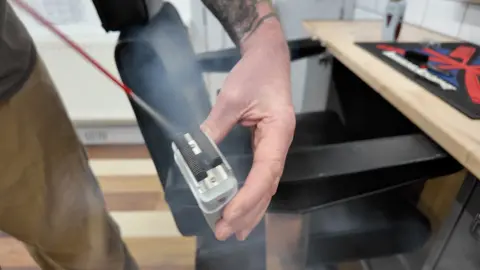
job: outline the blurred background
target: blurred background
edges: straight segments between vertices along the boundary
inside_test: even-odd
[[[17,12],[35,40],[39,51],[47,65],[81,140],[86,144],[92,170],[99,180],[109,210],[120,227],[127,245],[144,269],[156,269],[189,270],[194,268],[198,244],[195,239],[184,237],[179,233],[159,182],[157,173],[146,148],[129,102],[123,92],[61,41],[18,9]],[[334,83],[340,81],[354,81],[343,85],[342,91],[352,90],[349,95],[361,88],[371,87],[337,64],[335,73],[333,57],[326,53],[292,62],[292,78],[293,102],[297,113],[320,112],[325,125],[313,118],[311,126],[319,127],[319,134],[334,134],[325,138],[339,140],[325,143],[324,150],[330,153],[330,146],[348,150],[344,157],[341,150],[322,160],[322,151],[312,157],[311,168],[320,179],[338,164],[348,175],[354,167],[366,161],[382,165],[384,160],[402,158],[401,151],[417,154],[418,147],[405,147],[406,143],[400,139],[397,146],[390,149],[380,144],[375,148],[368,145],[358,148],[364,142],[343,141],[331,124],[338,120],[336,114],[322,114],[337,94]],[[118,33],[105,33],[91,0],[27,0],[27,2],[53,22],[109,70],[119,77],[113,55]],[[388,0],[271,0],[281,20],[288,40],[309,39],[310,35],[301,24],[305,20],[334,21],[353,21],[352,26],[367,20],[382,21]],[[480,0],[407,0],[406,22],[433,31],[480,45]],[[215,17],[205,8],[200,0],[170,0],[176,7],[189,31],[192,44],[197,53],[220,50],[235,47]],[[460,173],[426,185],[425,200],[436,205],[441,213],[448,213],[450,204],[463,181]],[[12,270],[38,269],[20,244],[0,233],[0,263]],[[268,244],[280,249],[282,241],[290,245],[298,240],[303,223],[301,214],[285,218],[269,213],[270,218],[282,226],[271,226],[269,233],[280,241]],[[340,214],[320,210],[316,213],[327,218],[311,228],[338,228],[337,219],[347,225],[357,224],[349,221],[360,216],[366,220],[365,229],[376,224],[361,211],[356,211],[357,203],[340,206]],[[205,73],[204,80],[214,104],[216,95],[227,75],[223,73]],[[442,173],[444,166],[432,165],[408,169],[398,166],[398,172],[419,172],[432,170],[434,175]],[[462,122],[447,132],[459,131],[462,139],[468,126],[474,126],[469,133],[473,139],[480,125]],[[392,258],[380,259],[380,269],[413,269],[391,267]],[[427,140],[412,140],[410,146],[431,147]],[[376,203],[364,209],[367,214],[377,207],[392,208],[388,204]],[[361,269],[356,262],[350,266],[337,268],[343,270],[371,269],[363,265]],[[373,187],[385,182],[383,177],[371,178]],[[395,121],[389,119],[377,125],[381,131],[387,123],[395,126]],[[383,69],[372,71],[379,73],[373,76],[385,80]],[[338,251],[352,246],[340,241]],[[317,188],[327,195],[335,189]],[[386,138],[375,134],[374,144]],[[386,150],[388,159],[379,154],[376,159],[371,157]],[[469,150],[479,149],[478,144],[465,146]],[[381,87],[396,87],[389,80]],[[419,36],[431,36],[432,32],[426,31]],[[448,156],[433,155],[441,161]],[[475,259],[479,253],[472,252],[469,256]],[[357,183],[349,174],[345,179]],[[449,248],[462,252],[455,244]],[[439,114],[439,121],[449,118]],[[386,179],[398,174],[394,170]],[[459,148],[456,140],[451,149]],[[335,121],[324,120],[333,115]],[[334,37],[342,35],[332,30]],[[345,216],[349,217],[344,223],[341,218]],[[362,29],[363,34],[368,33],[369,29]],[[462,259],[461,255],[454,253],[456,258]],[[368,130],[361,122],[358,126]],[[305,165],[294,163],[290,167]],[[426,254],[420,253],[422,261]],[[382,114],[372,110],[371,114]],[[477,241],[472,246],[479,247]],[[326,159],[335,156],[339,159]],[[440,138],[446,138],[442,132]],[[366,149],[364,153],[357,149]]]
[[[78,127],[79,134],[86,144],[120,143],[142,143],[142,139],[136,126],[132,110],[123,93],[59,40],[19,10],[20,15],[37,42],[38,47],[46,62],[72,119]],[[56,24],[110,70],[117,74],[113,54],[117,33],[104,33],[91,0],[28,0],[31,4]],[[301,21],[307,19],[334,20],[381,20],[388,0],[272,0],[280,16],[288,38],[292,39],[309,37],[303,28]],[[407,22],[473,42],[480,43],[480,6],[458,0],[409,0],[406,15]],[[318,57],[292,63],[293,100],[297,112],[323,110],[329,85],[330,68],[328,64],[318,65]],[[233,47],[231,40],[218,22],[199,0],[169,0],[176,6],[191,34],[191,40],[196,52],[210,51]],[[214,102],[216,90],[221,87],[226,74],[205,74],[205,81]],[[314,100],[314,104],[309,104],[308,100]]]

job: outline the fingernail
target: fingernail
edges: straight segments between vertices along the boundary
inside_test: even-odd
[[[229,238],[233,233],[233,229],[229,226],[225,224],[220,224],[217,230],[217,239],[221,241],[223,241]]]

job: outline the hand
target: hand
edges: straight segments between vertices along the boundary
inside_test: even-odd
[[[264,23],[261,27],[241,45],[242,51],[242,58],[228,76],[209,116],[202,126],[203,130],[218,144],[234,126],[239,123],[252,129],[254,157],[253,165],[244,186],[227,206],[223,214],[223,218],[217,223],[216,236],[218,240],[225,240],[235,233],[239,240],[244,240],[262,219],[275,192],[282,174],[287,153],[293,137],[295,126],[295,115],[291,98],[290,67],[290,60],[288,48],[277,20],[272,18]]]

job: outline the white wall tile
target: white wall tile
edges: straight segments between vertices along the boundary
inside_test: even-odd
[[[196,0],[192,0],[191,5],[191,22],[190,20],[189,30],[195,53],[199,53],[207,51],[207,41],[206,32],[207,34],[206,22],[204,21],[206,9],[201,2]]]
[[[430,0],[428,6],[426,10],[425,17],[423,21],[423,26],[432,30],[448,35],[453,36],[457,36],[465,13],[467,4],[464,3],[446,0]]]
[[[357,20],[381,20],[382,18],[382,16],[376,13],[362,9],[358,8],[356,8],[354,14],[354,19]]]
[[[344,3],[344,13],[343,15],[345,20],[352,20],[354,15],[354,12],[356,4],[356,0],[345,0]]]
[[[464,40],[466,40],[480,45],[480,5],[469,5],[466,14],[464,22],[460,30],[458,37]]]
[[[209,51],[213,51],[223,49],[223,34],[225,30],[224,29],[217,18],[209,11],[207,11],[207,36],[207,43],[208,45],[207,50]]]
[[[288,39],[305,38],[311,36],[301,23],[304,20],[316,19],[321,20],[339,20],[341,15],[343,1],[335,0],[281,0],[277,0],[275,3],[275,8],[281,20],[286,35]]]
[[[372,11],[376,10],[376,4],[377,0],[357,0],[357,7],[360,8],[366,9]]]
[[[384,14],[386,9],[386,7],[389,2],[389,0],[377,0],[377,2],[376,9],[379,14]]]
[[[406,22],[417,25],[421,25],[424,17],[424,15],[426,12],[427,5],[430,0],[408,0],[407,3],[407,8],[405,18]]]

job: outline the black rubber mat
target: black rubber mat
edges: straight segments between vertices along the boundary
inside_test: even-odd
[[[475,119],[480,119],[480,47],[469,43],[444,43],[429,45],[418,43],[362,43],[356,44],[380,59],[443,100],[469,117]],[[427,65],[405,57],[405,52],[411,52],[411,51],[428,55],[430,68],[426,69]]]

